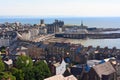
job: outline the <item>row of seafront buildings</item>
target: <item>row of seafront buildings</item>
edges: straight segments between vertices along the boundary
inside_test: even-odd
[[[45,24],[43,18],[40,22],[40,24],[33,24],[35,25],[27,24],[22,24],[18,22],[12,23],[7,23],[9,22],[2,24],[0,24],[0,30],[1,32],[3,28],[4,30],[9,31],[15,31],[19,32],[17,33],[22,40],[31,40],[31,41],[37,37],[38,36],[42,35],[53,34],[67,32],[72,32],[77,31],[78,33],[78,31],[82,33],[84,33],[85,30],[87,32],[88,27],[83,25],[83,24],[82,22],[80,26],[70,25],[64,25],[64,21],[59,20],[55,20],[53,23],[49,24]]]
[[[13,23],[9,23],[7,22],[3,24],[0,24],[0,46],[10,46],[11,43],[12,45],[12,41],[13,43],[16,39],[17,38],[28,41],[31,41],[38,37],[42,36],[40,35],[44,35],[60,32],[62,32],[62,27],[64,26],[64,22],[63,21],[55,20],[56,21],[50,24],[45,24],[43,19],[42,21],[41,19],[40,24],[33,24],[35,25],[27,24],[22,24],[18,22]]]
[[[46,24],[45,25],[44,20],[41,20],[40,24],[37,24],[31,27],[30,27],[27,29],[24,28],[24,30],[22,29],[23,30],[18,30],[18,34],[19,32],[21,36],[20,37],[24,40],[31,40],[31,41],[37,37],[37,36],[50,34],[60,32],[62,32],[63,27],[62,29],[63,25],[64,27],[64,22],[63,21],[55,20],[56,21],[50,24]]]
[[[64,25],[64,22],[60,20],[55,20],[53,23],[49,24],[45,24],[43,18],[41,21],[40,19],[40,24],[32,24],[34,25],[30,24],[22,24],[18,22],[13,23],[9,23],[7,22],[3,24],[0,24],[0,35],[4,35],[1,33],[5,32],[9,32],[9,31],[18,33],[17,34],[17,38],[22,39],[20,40],[33,41],[41,37],[42,36],[48,35],[49,34],[53,34],[67,32],[65,33],[70,32],[71,34],[71,30],[73,32],[77,30],[77,32],[80,31],[78,32],[85,33],[83,32],[88,30],[85,30],[89,28],[88,27],[83,25],[83,24],[82,22],[80,26],[66,25]],[[6,41],[7,40],[3,38],[1,39],[2,43],[8,43],[10,42]],[[8,46],[10,45],[6,45],[2,44],[1,46]]]

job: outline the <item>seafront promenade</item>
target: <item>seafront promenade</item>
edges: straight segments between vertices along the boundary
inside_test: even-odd
[[[56,34],[47,34],[49,35],[44,35],[36,37],[33,41],[32,39],[33,42],[38,42],[48,40],[54,38],[54,35]]]

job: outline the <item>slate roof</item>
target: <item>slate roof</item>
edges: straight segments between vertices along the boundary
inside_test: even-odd
[[[94,70],[101,79],[102,77],[102,75],[108,75],[113,73],[116,72],[111,63],[109,62],[108,62],[94,66],[93,67]]]

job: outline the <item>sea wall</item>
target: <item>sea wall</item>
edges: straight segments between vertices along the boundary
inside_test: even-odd
[[[59,34],[55,34],[55,37],[70,38],[73,39],[83,39],[87,38],[94,39],[107,39],[120,38],[120,33],[116,33],[102,34],[98,34],[100,33],[96,34],[76,34],[78,33],[74,34],[75,33],[71,34],[73,33],[65,34],[67,33],[63,33]]]

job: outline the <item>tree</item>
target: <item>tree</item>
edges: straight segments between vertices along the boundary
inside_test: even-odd
[[[49,77],[51,74],[50,69],[49,69],[47,64],[43,61],[39,61],[34,64],[34,68],[32,69],[34,69],[35,77],[36,80],[43,80],[45,78]]]
[[[11,68],[10,70],[12,74],[12,75],[16,77],[16,80],[24,80],[24,74],[22,70],[15,68]]]
[[[32,59],[28,56],[22,55],[20,55],[17,59],[16,63],[16,67],[19,69],[22,69],[32,67],[33,65]]]
[[[24,74],[24,80],[34,80],[34,75],[33,68],[33,64],[32,59],[28,56],[22,55],[18,57],[16,62],[16,66],[17,68],[22,70]]]
[[[29,67],[28,68],[24,68],[23,73],[24,71],[25,76],[24,74],[24,80],[36,80],[34,74],[35,76],[33,69],[34,68]]]
[[[6,48],[7,47],[3,46],[1,48],[0,46],[1,53],[5,53],[6,52]]]
[[[4,71],[5,70],[5,66],[2,60],[1,59],[0,57],[0,72]]]
[[[14,76],[9,72],[1,72],[0,75],[0,80],[16,80],[16,77]]]

